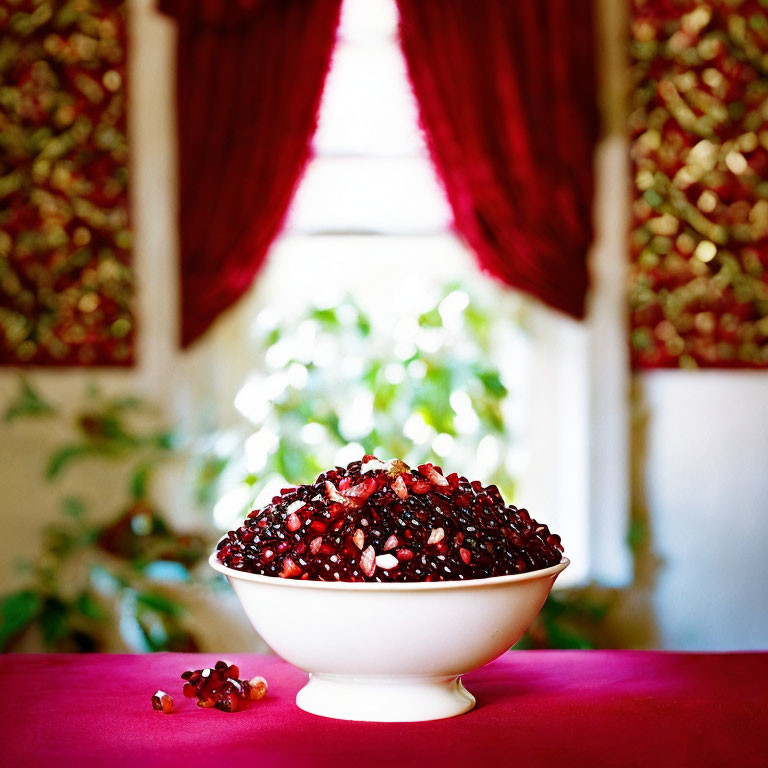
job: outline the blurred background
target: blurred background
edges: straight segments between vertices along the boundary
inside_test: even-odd
[[[2,650],[247,650],[260,648],[232,594],[204,562],[218,537],[281,488],[368,453],[436,464],[499,485],[508,501],[527,508],[560,535],[572,563],[520,647],[768,648],[766,537],[768,524],[768,4],[762,0],[647,0],[547,1],[301,0],[0,0],[0,35],[0,644]]]

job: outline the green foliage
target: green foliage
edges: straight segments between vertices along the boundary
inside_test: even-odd
[[[38,592],[32,589],[25,589],[5,595],[0,600],[0,648],[4,648],[14,639],[28,628],[39,616],[42,601]]]
[[[123,613],[133,625],[133,630],[141,650],[146,652],[163,651],[189,652],[198,650],[196,643],[190,634],[186,632],[180,622],[183,611],[180,605],[175,601],[171,600],[156,592],[130,592],[123,596]]]
[[[48,480],[56,479],[71,464],[85,458],[136,461],[142,454],[146,455],[145,467],[147,474],[153,465],[173,449],[174,435],[164,430],[139,431],[130,425],[129,417],[132,413],[147,411],[146,407],[137,397],[124,397],[102,400],[97,389],[92,388],[88,395],[88,404],[77,416],[75,421],[76,437],[72,442],[63,445],[54,451],[49,458],[45,474]]]
[[[627,542],[631,550],[636,553],[644,546],[648,543],[649,537],[649,533],[647,524],[644,520],[638,519],[632,519],[630,523],[627,535]]]
[[[596,647],[596,631],[609,608],[606,601],[579,594],[567,592],[555,592],[550,595],[542,609],[524,636],[515,646],[515,650],[545,648],[587,649]]]
[[[196,456],[196,464],[194,494],[195,501],[202,506],[210,506],[215,502],[216,485],[222,473],[226,469],[230,458],[212,455]]]
[[[55,409],[40,396],[31,386],[26,378],[22,377],[20,381],[20,386],[18,395],[7,407],[4,414],[4,420],[8,423],[24,418],[35,417],[50,416],[56,413]]]
[[[135,427],[131,421],[132,414],[146,414],[147,408],[138,397],[103,399],[97,389],[91,387],[71,426],[72,440],[53,449],[45,469],[45,477],[53,482],[81,460],[119,462],[127,475],[125,505],[108,524],[91,520],[84,500],[69,495],[61,499],[61,519],[42,528],[40,551],[32,563],[24,564],[29,583],[22,589],[0,598],[0,650],[9,650],[25,633],[36,630],[47,650],[93,651],[103,649],[110,624],[118,621],[126,641],[138,650],[195,650],[196,642],[183,625],[184,606],[157,590],[158,582],[189,580],[189,569],[201,560],[207,546],[200,536],[174,532],[151,502],[151,482],[155,472],[174,451],[173,435],[164,430]],[[45,402],[23,378],[19,393],[6,411],[6,421],[38,417],[59,418],[57,410]]]
[[[47,480],[52,480],[61,474],[69,464],[78,459],[93,455],[99,455],[95,450],[89,446],[83,445],[69,445],[56,450],[50,457],[45,472],[45,476]]]
[[[496,457],[480,471],[482,480],[492,478],[508,499],[514,495],[514,480],[505,465],[503,447],[516,440],[505,410],[510,388],[492,353],[494,335],[502,324],[521,334],[519,319],[468,295],[460,286],[448,285],[434,305],[412,320],[410,336],[389,327],[380,328],[349,296],[334,307],[310,308],[304,313],[294,313],[285,321],[262,329],[254,356],[265,361],[264,370],[256,372],[238,395],[237,405],[256,430],[253,440],[262,447],[244,456],[213,456],[206,466],[209,479],[219,470],[230,485],[236,472],[250,477],[254,497],[277,486],[305,482],[331,465],[372,453],[385,457],[400,457],[412,464],[429,461],[449,467],[475,467],[479,442],[486,437],[496,442]],[[242,510],[233,508],[232,523]]]

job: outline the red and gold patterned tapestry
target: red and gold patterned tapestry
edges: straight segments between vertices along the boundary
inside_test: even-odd
[[[125,3],[106,0],[1,0],[0,5],[0,363],[8,365],[128,365],[133,362],[132,275],[127,190],[128,162],[125,107],[126,35]]]
[[[630,289],[633,363],[636,368],[681,367],[768,367],[768,3],[763,0],[632,0],[631,45],[633,85],[630,121],[634,183],[631,284]]]

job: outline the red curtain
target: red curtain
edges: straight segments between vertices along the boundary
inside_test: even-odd
[[[586,254],[592,238],[593,151],[598,131],[593,53],[592,1],[567,0],[398,0],[401,16],[400,34],[432,157],[444,181],[459,233],[465,237],[485,270],[510,285],[537,296],[552,307],[582,318],[588,282]]]
[[[279,229],[310,152],[310,143],[316,124],[321,94],[335,38],[341,0],[161,0],[160,9],[178,20],[177,99],[180,181],[179,218],[182,324],[182,343],[185,347],[201,335],[218,315],[247,291]]]

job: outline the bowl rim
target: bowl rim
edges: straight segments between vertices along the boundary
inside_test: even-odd
[[[570,559],[564,556],[559,563],[551,567],[523,573],[484,578],[450,581],[424,582],[350,582],[288,579],[239,571],[223,565],[218,559],[218,550],[214,550],[208,558],[209,565],[215,570],[223,574],[228,578],[288,588],[314,589],[341,591],[384,592],[403,592],[466,589],[473,589],[538,580],[557,576],[571,563]]]

